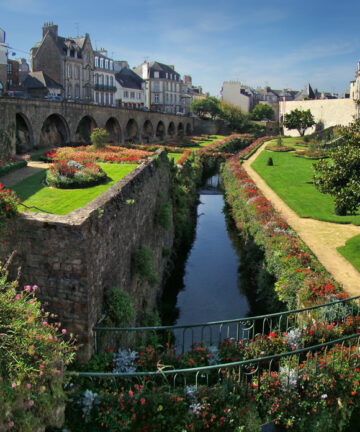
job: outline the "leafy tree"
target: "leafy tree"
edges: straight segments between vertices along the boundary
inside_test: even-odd
[[[285,118],[282,124],[289,129],[295,129],[299,132],[300,136],[304,136],[306,129],[307,129],[315,124],[314,118],[310,111],[310,109],[306,110],[300,110],[296,109],[285,115]]]
[[[251,117],[253,120],[261,121],[259,120],[267,119],[271,120],[273,119],[275,114],[273,109],[270,105],[266,104],[258,103],[254,108],[252,112]]]
[[[248,122],[249,118],[247,114],[243,113],[240,108],[227,102],[221,101],[219,105],[220,110],[219,117],[228,122],[230,128],[234,131],[242,132],[248,126]]]
[[[314,167],[315,171],[314,178],[314,182],[317,189],[321,192],[333,196],[335,200],[335,213],[341,215],[346,215],[347,211],[351,213],[356,211],[360,204],[360,119],[348,127],[341,129],[344,139],[341,145],[333,149],[329,152],[330,160],[320,160]]]
[[[102,148],[106,147],[106,142],[109,137],[108,133],[105,129],[101,128],[95,128],[92,133],[90,137],[91,142],[93,145],[95,149]]]
[[[190,109],[193,113],[198,115],[202,117],[208,115],[210,115],[213,120],[219,113],[219,100],[215,97],[208,97],[206,98],[198,99],[191,102],[190,107]]]

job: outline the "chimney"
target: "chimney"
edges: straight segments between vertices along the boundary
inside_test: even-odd
[[[174,65],[168,65],[170,69],[171,68],[173,71],[174,69]]]
[[[100,48],[99,53],[104,56],[107,57],[108,55],[107,49],[106,51],[104,48]]]
[[[183,79],[185,84],[190,84],[191,86],[192,82],[192,77],[188,75],[184,75]]]
[[[44,38],[48,32],[54,36],[56,39],[58,35],[58,26],[53,24],[53,22],[46,22],[48,23],[44,23],[44,25],[42,29],[42,36],[43,40]]]

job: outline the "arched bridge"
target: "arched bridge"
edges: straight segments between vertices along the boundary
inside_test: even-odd
[[[110,135],[110,139],[113,143],[132,142],[141,142],[148,143],[182,135],[189,135],[193,132],[194,124],[192,118],[160,113],[94,105],[32,99],[18,99],[0,98],[0,131],[6,132],[11,139],[12,151],[18,153],[24,153],[36,149],[47,148],[51,146],[62,145],[73,142],[89,142],[92,130],[97,127],[106,129]]]

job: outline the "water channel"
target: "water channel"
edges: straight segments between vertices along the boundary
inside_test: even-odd
[[[169,280],[164,292],[163,303],[167,306],[166,311],[163,315],[163,324],[170,325],[181,325],[196,324],[204,322],[232,319],[252,315],[247,298],[242,289],[239,273],[239,258],[230,238],[224,212],[224,197],[220,185],[220,176],[216,175],[208,179],[200,191],[199,202],[197,209],[197,223],[195,237],[192,247],[183,261],[180,258],[175,270]]]

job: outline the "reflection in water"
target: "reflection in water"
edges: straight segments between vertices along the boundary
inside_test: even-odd
[[[225,218],[223,211],[224,204],[223,195],[219,187],[221,179],[219,174],[210,178],[200,193],[200,203],[198,207],[198,217],[195,240],[183,267],[181,260],[167,284],[164,294],[164,301],[167,306],[167,314],[163,312],[163,324],[171,324],[182,325],[244,317],[248,315],[249,309],[247,299],[241,291],[238,274],[239,259],[228,235]]]

